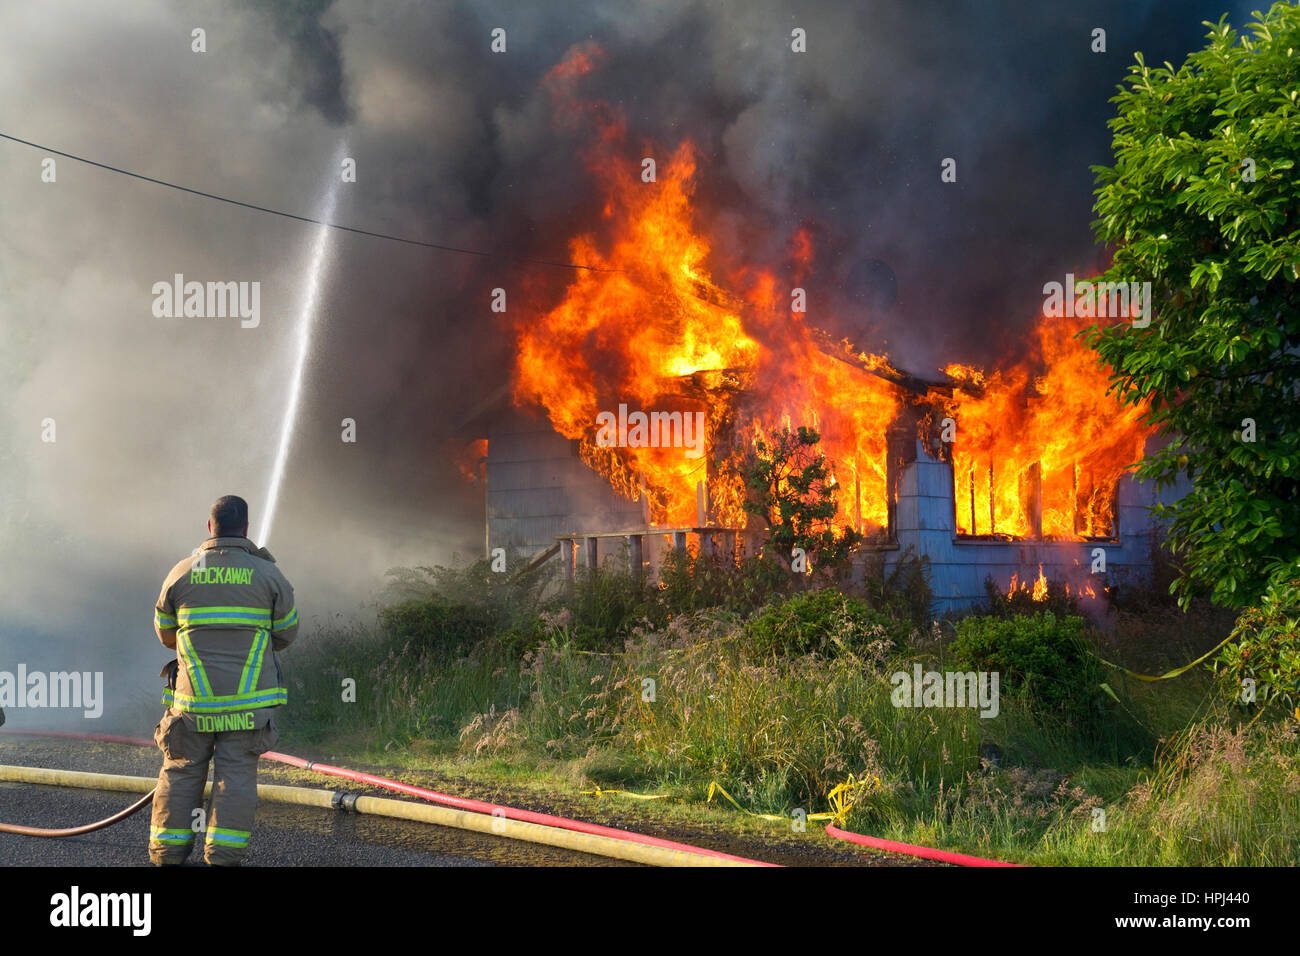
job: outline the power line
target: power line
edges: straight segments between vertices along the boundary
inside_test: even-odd
[[[123,175],[201,197],[306,223],[319,225],[343,231],[420,247],[486,258],[498,258],[554,267],[601,272],[617,272],[622,270],[608,269],[587,265],[470,249],[401,237],[323,221],[209,193],[123,169],[34,143],[0,132],[0,137],[29,147]]]

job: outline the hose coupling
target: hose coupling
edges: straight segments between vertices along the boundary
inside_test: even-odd
[[[331,808],[345,812],[356,812],[356,804],[357,798],[361,795],[354,792],[344,791],[335,791],[331,798]]]

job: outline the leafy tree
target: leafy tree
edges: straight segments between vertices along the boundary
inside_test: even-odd
[[[825,459],[816,449],[821,437],[815,429],[800,426],[794,432],[788,428],[773,429],[767,438],[756,441],[744,464],[744,475],[748,494],[744,507],[747,512],[766,521],[769,529],[768,543],[771,551],[783,561],[789,562],[794,548],[803,549],[812,571],[827,577],[840,576],[847,570],[852,550],[862,541],[862,536],[852,528],[836,530],[832,520],[837,513],[836,486]]]
[[[1300,566],[1296,566],[1289,579],[1283,574],[1272,582],[1260,605],[1241,613],[1232,635],[1234,641],[1221,650],[1214,663],[1215,670],[1223,673],[1230,696],[1245,709],[1256,704],[1266,712],[1280,709],[1300,720]],[[1250,700],[1244,694],[1247,679],[1254,681],[1254,699]]]
[[[1170,442],[1141,462],[1136,474],[1163,489],[1185,473],[1194,488],[1177,503],[1155,509],[1168,523],[1168,545],[1182,560],[1184,574],[1171,588],[1184,608],[1194,594],[1209,592],[1214,602],[1236,607],[1252,604],[1300,555],[1300,254],[1300,182],[1293,173],[1300,132],[1300,7],[1279,2],[1248,26],[1253,38],[1235,33],[1224,18],[1209,26],[1208,45],[1180,66],[1149,67],[1139,54],[1117,96],[1118,116],[1111,120],[1115,166],[1092,167],[1097,176],[1094,230],[1100,240],[1118,247],[1103,281],[1151,281],[1151,324],[1096,324],[1081,333],[1112,370],[1111,381],[1124,402],[1147,405],[1149,419]]]

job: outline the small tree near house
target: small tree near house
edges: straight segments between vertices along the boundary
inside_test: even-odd
[[[754,443],[742,465],[747,491],[745,510],[768,524],[768,538],[764,552],[796,571],[807,571],[807,580],[838,580],[849,571],[852,552],[864,539],[854,528],[836,529],[833,520],[838,510],[836,495],[838,487],[823,455],[816,449],[821,437],[815,429],[801,426],[796,429],[778,428]]]

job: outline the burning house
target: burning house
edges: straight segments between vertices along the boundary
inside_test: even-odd
[[[753,372],[742,369],[703,370],[662,380],[657,406],[702,415],[707,423],[706,453],[692,460],[681,447],[600,444],[594,415],[582,433],[567,437],[543,407],[520,405],[510,389],[500,390],[470,423],[486,437],[474,446],[482,452],[486,510],[485,549],[502,548],[527,558],[556,561],[567,570],[611,562],[653,575],[668,548],[694,546],[724,555],[757,548],[764,532],[741,508],[743,489],[733,465],[765,426],[808,422],[826,430],[821,445],[835,473],[839,526],[851,526],[867,537],[862,551],[879,553],[887,569],[909,552],[928,558],[936,613],[968,607],[984,598],[986,577],[1002,587],[1045,592],[1047,580],[1060,580],[1081,598],[1097,597],[1110,582],[1147,575],[1151,559],[1150,488],[1127,477],[1124,466],[1140,457],[1148,434],[1125,409],[1087,409],[1077,421],[1050,401],[1062,367],[1034,379],[953,368],[944,381],[925,381],[897,371],[882,359],[826,347],[815,354],[838,365],[857,389],[827,414],[770,418],[771,393],[755,388]],[[854,422],[876,415],[869,432],[854,433]]]
[[[667,339],[641,345],[647,360],[582,367],[579,344],[566,345],[562,333],[579,313],[592,316],[579,334],[616,337],[618,331],[569,299],[522,337],[517,381],[494,395],[469,422],[485,465],[486,546],[559,563],[568,570],[612,560],[652,574],[668,548],[694,546],[724,554],[759,546],[763,531],[743,509],[744,489],[737,466],[752,443],[771,427],[816,426],[836,483],[837,526],[856,528],[888,567],[910,552],[928,558],[938,614],[983,600],[986,577],[1003,587],[1045,591],[1047,580],[1062,580],[1079,597],[1094,597],[1115,580],[1149,572],[1152,491],[1126,476],[1126,466],[1140,457],[1149,436],[1135,409],[1121,407],[1106,391],[1105,373],[1063,320],[1043,320],[1028,359],[990,373],[954,364],[930,381],[897,370],[883,357],[856,352],[795,318],[789,321],[783,361],[793,374],[776,374],[742,324],[750,306],[693,277],[679,292],[693,329],[675,352]],[[697,447],[669,428],[654,429],[657,418],[688,433],[693,420],[704,427]],[[655,331],[629,313],[624,318],[641,335],[653,338]],[[650,410],[638,419],[618,397]],[[565,375],[534,374],[561,365]]]
[[[486,547],[558,562],[568,570],[609,560],[628,561],[635,571],[653,573],[666,548],[692,545],[731,554],[743,543],[751,552],[764,532],[744,510],[745,488],[738,466],[755,442],[781,427],[814,426],[833,476],[838,506],[835,525],[856,528],[889,565],[910,552],[928,557],[938,613],[982,600],[986,577],[1001,586],[1045,589],[1047,579],[1063,579],[1075,594],[1096,594],[1117,575],[1142,575],[1150,566],[1149,491],[1126,476],[1150,436],[1138,408],[1123,406],[1108,392],[1106,372],[1075,332],[1092,321],[1042,316],[1018,357],[990,370],[954,364],[924,380],[821,330],[815,295],[802,287],[812,256],[811,239],[801,231],[788,262],[768,273],[742,269],[715,283],[706,266],[711,246],[695,229],[691,197],[696,160],[688,141],[661,163],[653,186],[630,173],[613,121],[601,128],[588,163],[603,192],[601,239],[583,234],[569,244],[578,269],[558,302],[511,317],[515,362],[511,382],[482,404],[462,429],[485,466]]]

